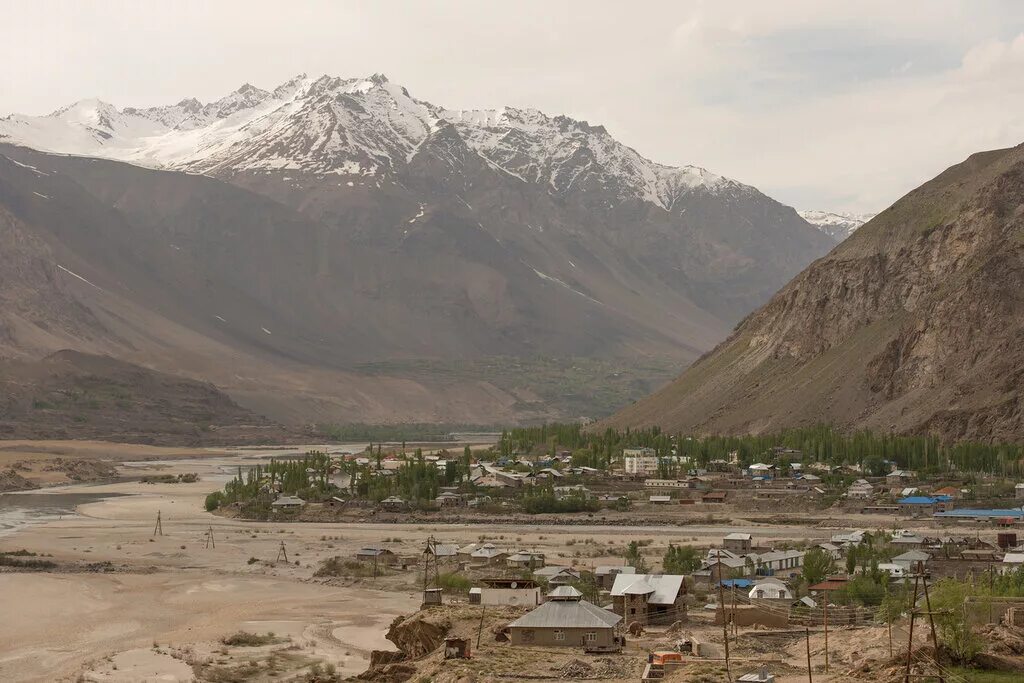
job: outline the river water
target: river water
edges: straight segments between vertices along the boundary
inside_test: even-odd
[[[0,537],[6,536],[25,526],[76,515],[76,506],[118,496],[123,494],[106,492],[102,493],[76,492],[62,493],[58,490],[45,493],[33,492],[20,492],[0,493]]]

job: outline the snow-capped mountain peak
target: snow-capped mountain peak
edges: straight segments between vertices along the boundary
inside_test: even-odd
[[[557,196],[599,187],[613,190],[618,198],[648,201],[670,212],[680,196],[694,192],[751,191],[749,187],[694,166],[672,167],[654,163],[612,137],[604,127],[562,115],[551,116],[535,109],[508,107],[492,110],[448,110],[413,98],[407,90],[378,73],[364,78],[310,77],[303,73],[268,91],[247,83],[217,101],[204,104],[191,97],[169,106],[120,109],[97,100],[84,100],[43,117],[13,116],[0,120],[0,140],[48,151],[111,158],[152,167],[227,175],[284,171],[339,175],[388,174],[411,162],[426,139],[448,123],[468,147],[492,167],[528,183],[541,185]]]
[[[815,210],[798,211],[798,214],[806,221],[839,242],[844,240],[856,231],[859,227],[873,218],[877,214],[871,213],[865,213],[861,214]]]

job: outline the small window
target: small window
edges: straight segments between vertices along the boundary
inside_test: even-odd
[[[587,632],[585,636],[586,641],[588,642],[592,642],[596,641],[597,637],[597,636],[596,632]]]
[[[565,639],[565,634],[563,631],[559,630],[555,630],[554,633],[554,640],[559,641],[564,641]]]

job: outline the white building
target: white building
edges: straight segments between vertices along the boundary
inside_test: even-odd
[[[748,596],[751,599],[784,599],[791,600],[795,597],[791,589],[780,581],[771,579],[757,582],[750,590]]]
[[[655,449],[651,448],[628,448],[623,451],[624,472],[629,475],[644,476],[656,473],[658,469],[658,459]]]

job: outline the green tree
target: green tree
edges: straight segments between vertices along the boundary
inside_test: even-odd
[[[667,549],[663,561],[663,568],[666,573],[675,574],[689,574],[701,567],[702,562],[702,558],[699,552],[691,546],[687,545],[675,546],[670,544]]]
[[[815,547],[806,551],[803,560],[802,576],[804,580],[809,586],[817,583],[823,580],[831,573],[835,571],[835,563],[831,555],[823,549]]]
[[[628,545],[624,556],[627,565],[634,567],[637,573],[641,574],[645,574],[649,572],[649,566],[647,565],[640,549],[640,545],[635,541],[631,541]]]

